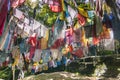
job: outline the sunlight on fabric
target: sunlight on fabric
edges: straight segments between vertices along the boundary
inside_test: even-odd
[[[36,0],[31,0],[31,2],[36,2]]]

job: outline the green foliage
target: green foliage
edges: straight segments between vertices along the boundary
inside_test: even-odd
[[[38,6],[39,0],[37,0],[34,2],[31,1],[33,0],[26,0],[25,5],[26,5],[33,9]]]
[[[102,56],[106,55],[110,55],[114,53],[114,51],[104,50],[101,51],[100,52],[99,50],[98,55],[104,55]]]
[[[39,21],[43,21],[44,24],[50,27],[53,25],[58,15],[58,13],[55,13],[50,10],[47,4],[45,4],[44,6],[43,4],[43,8],[39,11],[41,12],[37,12],[35,19]]]
[[[8,79],[9,75],[10,69],[9,67],[5,68],[7,67],[4,67],[0,68],[0,78],[3,79]],[[11,73],[10,72],[10,74],[11,74]]]
[[[50,10],[48,5],[46,4],[44,4],[42,8],[39,8],[39,6],[36,6],[36,15],[35,19],[40,22],[43,23],[43,24],[49,26],[47,27],[52,27],[52,26],[56,20],[58,15],[58,13],[53,12]],[[32,17],[34,13],[33,12],[33,8],[30,8],[32,7],[28,4],[24,4],[27,6],[28,6],[29,10],[28,8],[28,14],[31,18]],[[27,10],[21,10],[25,12]]]

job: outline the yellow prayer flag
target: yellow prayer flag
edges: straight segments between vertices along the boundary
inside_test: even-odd
[[[74,27],[74,30],[78,30],[76,29],[80,28],[80,25],[78,21],[77,22]]]
[[[61,0],[62,10],[65,11],[66,9],[65,10],[65,5],[64,0]]]
[[[86,11],[82,8],[78,7],[78,10],[81,15],[85,17],[88,17],[88,15],[87,11]]]

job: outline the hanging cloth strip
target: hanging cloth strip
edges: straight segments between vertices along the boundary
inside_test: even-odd
[[[74,19],[76,17],[77,13],[78,12],[69,6],[68,7],[68,11],[72,19]]]
[[[115,50],[114,41],[114,36],[113,31],[114,30],[110,29],[110,39],[101,39],[105,42],[103,43],[104,45],[104,50],[108,50],[113,51]]]
[[[79,58],[83,57],[83,52],[81,48],[80,48],[77,50],[72,52],[72,55],[77,56]]]
[[[78,7],[79,14],[80,14],[85,17],[86,17],[87,19],[88,15],[87,11],[80,7]]]
[[[104,13],[103,17],[103,21],[101,21],[105,24],[107,24],[105,25],[109,28],[112,28],[112,22],[108,14],[106,13]]]
[[[73,37],[73,41],[76,42],[80,42],[80,29],[76,29],[78,30],[74,30]]]
[[[57,39],[51,47],[51,49],[57,49],[62,46],[64,46],[65,42],[64,43],[64,39],[60,38],[61,39]]]
[[[2,43],[0,45],[0,50],[3,50],[4,49],[4,45],[8,35],[8,31],[6,34],[5,32],[5,37],[3,37]]]
[[[11,0],[11,5],[14,9],[15,8],[20,5],[24,3],[26,1],[24,0]]]
[[[120,11],[120,0],[116,0],[116,4]]]
[[[103,31],[101,33],[101,39],[110,39],[110,30],[111,29],[107,28],[106,24],[103,24]]]
[[[5,1],[1,9],[0,14],[0,35],[1,37],[4,27],[7,16],[8,6],[8,0],[5,0]]]
[[[41,58],[41,53],[43,52],[39,49],[36,49],[35,52],[33,59],[34,62],[39,62]]]
[[[71,29],[67,29],[65,33],[66,38],[66,42],[67,44],[71,44],[73,40],[73,36],[72,38],[73,34],[73,28],[69,28]]]
[[[8,50],[8,46],[9,46],[12,35],[8,32],[8,35],[5,42],[4,47],[5,50]]]
[[[30,45],[26,44],[26,39],[22,39],[21,43],[19,45],[21,55],[22,54],[26,52],[28,50],[29,46]]]
[[[42,39],[41,37],[41,49],[47,49],[48,48],[48,44],[49,34],[49,30],[45,30],[44,33],[45,31],[45,35]]]
[[[61,7],[60,0],[52,0],[51,5],[49,2],[49,4],[51,11],[56,12],[61,12],[62,11]]]
[[[83,27],[81,31],[81,36],[80,40],[81,44],[83,47],[87,47],[88,40],[86,38],[86,34],[85,36],[86,33]]]
[[[0,11],[1,13],[1,9],[5,1],[6,0],[0,0]]]
[[[95,21],[94,19],[95,25],[93,27],[93,36],[99,36],[102,31],[102,21],[100,17],[96,15],[95,16]]]
[[[14,48],[13,46],[12,55],[12,56],[15,60],[12,66],[16,66],[15,65],[17,66],[19,62],[20,54],[20,50],[18,48],[20,47],[16,46]]]
[[[77,17],[79,22],[81,26],[84,26],[86,24],[86,20],[85,17],[80,14],[77,14]]]
[[[48,42],[45,38],[41,38],[41,49],[47,49],[48,48],[47,44]]]
[[[54,42],[58,37],[59,34],[60,36],[60,32],[61,32],[64,25],[64,21],[63,21],[59,19],[57,19],[54,25],[55,29],[54,27],[53,38],[54,36],[53,44]]]
[[[97,16],[102,17],[103,13],[102,8],[102,0],[96,0],[96,11],[95,9]]]
[[[30,45],[30,52],[29,59],[31,60],[34,56],[35,50],[37,43],[36,37],[36,33],[33,33],[32,36],[31,36],[29,41]]]

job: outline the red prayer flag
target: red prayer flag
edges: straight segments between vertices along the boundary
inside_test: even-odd
[[[98,39],[100,38],[94,37],[93,38],[93,44],[96,45],[98,44],[100,40]]]
[[[84,26],[86,22],[85,16],[84,18],[81,14],[78,14],[77,16],[78,18],[78,22],[79,20],[80,25]]]
[[[80,48],[77,50],[72,52],[72,54],[80,58],[83,57],[83,52],[81,48]]]

